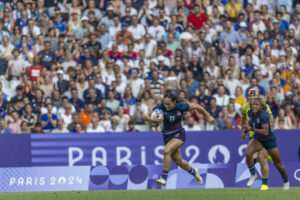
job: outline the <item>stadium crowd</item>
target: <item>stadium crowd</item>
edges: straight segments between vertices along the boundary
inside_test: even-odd
[[[192,102],[201,104],[217,119],[215,125],[207,125],[202,113],[188,112],[184,115],[185,130],[203,130],[240,129],[241,107],[247,100],[247,93],[250,88],[257,88],[270,106],[275,119],[275,129],[287,129],[300,128],[300,2],[289,0],[67,0],[54,0],[50,1],[38,0],[0,0],[0,7],[0,133],[27,133],[112,132],[157,130],[149,124],[145,124],[142,116],[155,105],[161,103],[163,95],[166,91],[174,91],[180,100],[187,99]]]

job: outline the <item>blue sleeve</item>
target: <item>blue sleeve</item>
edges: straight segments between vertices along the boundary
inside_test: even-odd
[[[262,113],[260,117],[261,123],[263,125],[267,124],[270,124],[269,116],[267,112],[265,111],[263,112]]]
[[[162,110],[163,108],[163,104],[158,104],[160,105],[156,105],[152,110],[153,111],[157,109]]]
[[[236,37],[237,41],[237,43],[241,43],[242,41],[240,36],[237,31],[235,31],[237,39]]]
[[[190,108],[189,104],[187,103],[178,103],[180,104],[176,104],[178,105],[177,108],[178,110],[184,112],[184,111],[188,111]]]
[[[45,114],[41,116],[41,121],[48,121],[47,114]]]
[[[266,95],[265,90],[262,86],[259,87],[260,93],[261,94],[264,96]]]
[[[53,120],[57,120],[57,115],[53,114],[52,117]]]

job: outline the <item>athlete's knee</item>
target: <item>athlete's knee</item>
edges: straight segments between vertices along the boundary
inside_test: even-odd
[[[261,152],[258,157],[259,159],[260,160],[264,162],[267,162],[268,156],[268,154],[264,152]]]
[[[164,148],[163,151],[163,155],[166,156],[171,155],[171,153],[170,149],[166,148]]]

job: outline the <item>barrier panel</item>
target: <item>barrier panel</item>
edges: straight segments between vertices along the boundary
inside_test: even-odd
[[[73,134],[41,134],[19,135],[0,135],[0,167],[19,167],[42,166],[92,166],[101,165],[108,166],[131,165],[158,165],[162,164],[162,155],[163,145],[161,133],[155,132],[140,132],[136,133]],[[191,163],[226,164],[230,164],[243,163],[246,147],[248,141],[241,141],[240,136],[240,131],[232,131],[186,132],[186,143],[182,146],[181,151],[183,158]],[[292,130],[290,131],[276,131],[278,145],[280,149],[282,162],[299,162],[298,150],[300,145],[300,130]]]
[[[250,175],[246,164],[194,164],[193,167],[198,167],[201,175],[204,181],[204,185],[199,185],[193,177],[185,171],[180,168],[174,167],[170,171],[166,187],[162,187],[154,182],[160,175],[163,167],[159,165],[149,165],[143,166],[139,165],[131,166],[99,166],[93,167],[87,166],[65,167],[33,167],[11,168],[0,168],[0,192],[48,191],[66,191],[113,190],[132,190],[155,189],[184,189],[191,188],[195,189],[200,188],[230,188],[245,187]],[[291,186],[300,186],[300,167],[299,163],[284,163],[287,169],[290,183]],[[270,165],[269,186],[281,187],[283,183],[279,174],[273,165]],[[259,177],[255,182],[253,187],[260,187],[261,183],[261,177],[259,163],[256,167]]]
[[[141,189],[158,189],[162,188],[154,182],[160,176],[162,169],[162,155],[163,145],[161,132],[140,132],[138,133],[70,134],[39,134],[17,135],[0,135],[0,191],[4,192],[25,191],[57,191],[86,190]],[[239,131],[187,132],[185,145],[181,148],[182,156],[193,166],[198,168],[204,179],[204,183],[201,187],[188,173],[172,164],[167,183],[166,189],[201,188],[216,188],[245,187],[250,174],[245,163],[244,155],[248,141],[241,141]],[[287,169],[291,186],[300,186],[300,166],[299,157],[300,133],[297,129],[287,131],[276,131],[277,141],[281,154],[281,158]],[[272,164],[270,164],[270,177],[269,186],[282,186],[281,177]],[[254,187],[259,187],[261,183],[259,179],[255,182]],[[256,164],[257,172],[260,173],[259,164]]]

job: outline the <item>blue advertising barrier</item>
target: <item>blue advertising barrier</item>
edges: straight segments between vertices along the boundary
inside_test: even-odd
[[[109,190],[120,189],[128,190],[133,189],[173,189],[196,188],[220,188],[245,187],[250,175],[249,171],[245,163],[244,156],[248,141],[241,141],[239,131],[216,131],[212,132],[187,132],[185,145],[181,148],[182,155],[193,167],[197,167],[204,180],[204,184],[200,186],[188,173],[172,164],[166,187],[162,188],[154,182],[160,175],[162,170],[163,146],[161,133],[153,132],[127,133],[83,134],[48,134],[14,135],[0,135],[0,192],[35,191]],[[297,129],[287,131],[276,131],[278,145],[280,149],[282,160],[287,169],[291,186],[300,186],[300,165],[298,151],[300,144],[300,133]],[[282,186],[282,180],[279,174],[271,163],[269,185],[278,187]],[[256,167],[259,178],[255,183],[253,187],[259,187],[261,183],[259,163]]]
[[[193,167],[197,167],[204,181],[204,185],[199,185],[193,177],[181,168],[172,167],[169,173],[166,187],[156,184],[155,180],[160,176],[162,169],[162,165],[149,165],[143,166],[139,165],[131,166],[98,166],[94,167],[88,166],[64,167],[32,167],[10,168],[0,168],[0,192],[13,192],[36,191],[68,191],[115,190],[134,190],[157,189],[181,189],[220,188],[239,188],[246,187],[247,182],[250,177],[250,173],[246,164],[193,164]],[[291,187],[300,187],[300,167],[299,163],[283,163],[286,167]],[[273,165],[270,165],[269,186],[274,187],[282,187],[283,182],[278,172]],[[261,177],[259,164],[256,164],[256,169],[259,176],[252,187],[260,187],[261,183]]]
[[[20,167],[43,166],[94,166],[101,165],[105,166],[136,165],[158,165],[162,164],[162,156],[163,145],[161,133],[155,132],[139,132],[137,133],[121,133],[87,134],[41,134],[19,135],[0,135],[0,167]],[[240,135],[240,131],[232,130],[234,131],[218,131],[186,132],[186,142],[181,149],[182,156],[190,163],[197,164],[231,164],[244,163],[244,156],[248,140],[241,142]],[[298,149],[300,145],[300,130],[290,130],[288,131],[276,131],[278,145],[280,149],[282,162],[299,162]]]

